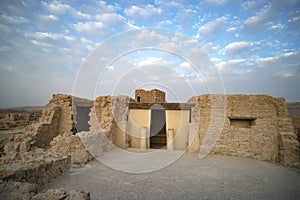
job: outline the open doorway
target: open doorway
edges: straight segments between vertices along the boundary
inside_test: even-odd
[[[165,148],[167,139],[166,138],[166,114],[164,109],[151,109],[151,116],[150,135],[150,148],[158,149]]]
[[[76,124],[76,128],[77,132],[85,131],[89,131],[89,129],[90,125],[88,123],[90,119],[89,113],[92,106],[76,106],[77,114],[76,119],[77,123]]]

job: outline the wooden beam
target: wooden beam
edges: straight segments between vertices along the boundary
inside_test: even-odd
[[[189,110],[196,105],[193,103],[150,103],[134,102],[130,102],[129,105],[129,109],[157,109],[174,110]]]

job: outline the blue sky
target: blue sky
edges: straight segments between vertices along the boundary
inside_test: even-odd
[[[7,107],[31,105],[43,105],[47,103],[53,93],[73,93],[74,89],[74,82],[92,50],[116,35],[126,35],[126,31],[139,31],[146,38],[153,37],[153,41],[164,36],[157,33],[142,31],[144,28],[155,27],[166,29],[185,36],[180,40],[172,40],[168,37],[161,41],[162,45],[172,50],[182,48],[181,44],[188,40],[203,48],[215,66],[215,73],[209,73],[202,69],[196,73],[191,67],[190,63],[180,57],[161,50],[138,50],[122,56],[109,66],[103,66],[106,70],[102,80],[98,82],[96,86],[91,86],[83,81],[83,90],[91,90],[91,93],[74,93],[80,96],[91,98],[101,95],[114,95],[123,94],[133,96],[134,87],[143,87],[147,89],[155,87],[168,91],[168,101],[185,101],[192,95],[199,95],[203,93],[215,93],[214,85],[222,76],[224,92],[230,94],[240,93],[249,94],[267,94],[277,97],[285,97],[287,101],[300,101],[300,81],[299,77],[300,67],[300,51],[299,47],[300,35],[300,2],[296,0],[276,0],[272,1],[260,0],[243,1],[239,0],[167,1],[158,0],[150,1],[132,1],[128,0],[116,1],[53,1],[1,1],[0,14],[0,76],[1,86],[0,107]],[[106,50],[112,52],[124,44],[143,41],[141,40],[128,41],[125,36],[119,43],[108,46]],[[193,56],[202,59],[201,52],[198,48],[193,52]],[[101,57],[101,51],[97,56]]]

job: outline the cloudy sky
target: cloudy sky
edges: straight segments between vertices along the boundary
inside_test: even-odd
[[[53,93],[67,93],[89,98],[93,98],[100,95],[116,95],[123,94],[133,96],[135,87],[150,89],[155,87],[167,91],[169,101],[186,101],[190,96],[205,93],[224,93],[267,94],[278,97],[285,97],[287,101],[300,101],[300,50],[299,46],[300,36],[300,2],[296,0],[276,0],[272,1],[260,0],[243,1],[239,0],[167,1],[155,0],[133,1],[129,0],[115,1],[101,1],[91,0],[84,3],[75,0],[63,1],[49,1],[21,0],[15,1],[1,0],[0,15],[0,91],[0,107],[8,107],[46,104]]]

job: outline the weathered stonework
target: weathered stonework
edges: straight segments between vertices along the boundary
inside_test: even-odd
[[[78,135],[73,135],[70,133],[65,133],[67,134],[60,135],[54,138],[51,142],[51,146],[50,151],[57,154],[71,157],[71,164],[74,166],[81,166],[85,164],[93,158],[91,154],[87,151],[85,146],[82,142]]]
[[[96,99],[94,103],[94,107],[96,114],[97,119],[100,126],[101,131],[105,134],[108,140],[111,141],[119,147],[124,148],[128,147],[128,137],[125,133],[125,128],[124,123],[127,119],[128,113],[128,104],[131,99],[126,96],[101,96]]]
[[[57,200],[55,199],[63,200],[61,199],[70,200],[90,200],[90,194],[88,191],[84,191],[72,190],[68,193],[62,188],[58,189],[52,189],[47,191],[43,193],[39,193],[33,196],[31,200]]]
[[[55,105],[60,107],[61,109],[59,122],[58,129],[58,134],[68,133],[70,132],[74,132],[73,110],[72,105],[72,96],[70,95],[58,94],[54,94],[48,105]]]
[[[30,183],[22,182],[14,182],[10,182],[1,183],[0,186],[0,199],[21,200],[58,200],[58,199],[63,200],[61,199],[70,200],[90,200],[90,195],[88,191],[84,191],[72,190],[70,192],[66,192],[63,188],[58,189],[54,189],[48,190],[44,192],[38,193],[38,185]]]
[[[12,110],[10,111],[9,109],[7,110],[0,111],[0,130],[6,130],[14,128],[23,128],[30,124],[34,122],[37,122],[39,118],[41,115],[41,111],[22,111]]]
[[[28,200],[32,198],[33,196],[37,194],[38,190],[38,186],[39,185],[30,183],[22,182],[14,182],[10,181],[12,182],[5,182],[0,184],[0,199],[5,199],[20,200],[24,200],[22,199]]]
[[[197,97],[193,97],[194,102],[196,98],[198,102],[199,124],[199,130],[197,138],[199,138],[199,149],[203,146],[209,128],[220,130],[215,128],[224,123],[224,126],[216,143],[211,153],[224,155],[248,157],[262,160],[280,162],[286,166],[299,167],[299,145],[291,120],[288,116],[287,108],[283,98],[275,98],[265,95],[224,95],[226,101],[221,101],[215,100],[223,96],[217,95],[202,95]],[[232,119],[250,120],[255,123],[248,127],[236,127],[231,124]],[[197,150],[197,141],[193,143],[193,151]],[[216,116],[212,116],[215,113],[219,113],[219,121]],[[223,103],[226,103],[225,112],[223,110]],[[211,105],[216,105],[213,109]],[[218,102],[213,104],[211,102]]]
[[[143,89],[138,89],[136,90],[135,91],[135,101],[137,102],[141,102],[154,103],[158,102],[163,103],[161,102],[166,102],[165,97],[165,92],[155,89],[150,90],[152,91],[147,91]]]
[[[71,160],[69,156],[63,156],[51,153],[38,148],[34,150],[24,153],[23,157],[18,160],[1,160],[0,175],[2,180],[7,180],[23,182],[35,183],[41,185],[49,182],[59,176],[67,174],[69,172]]]

